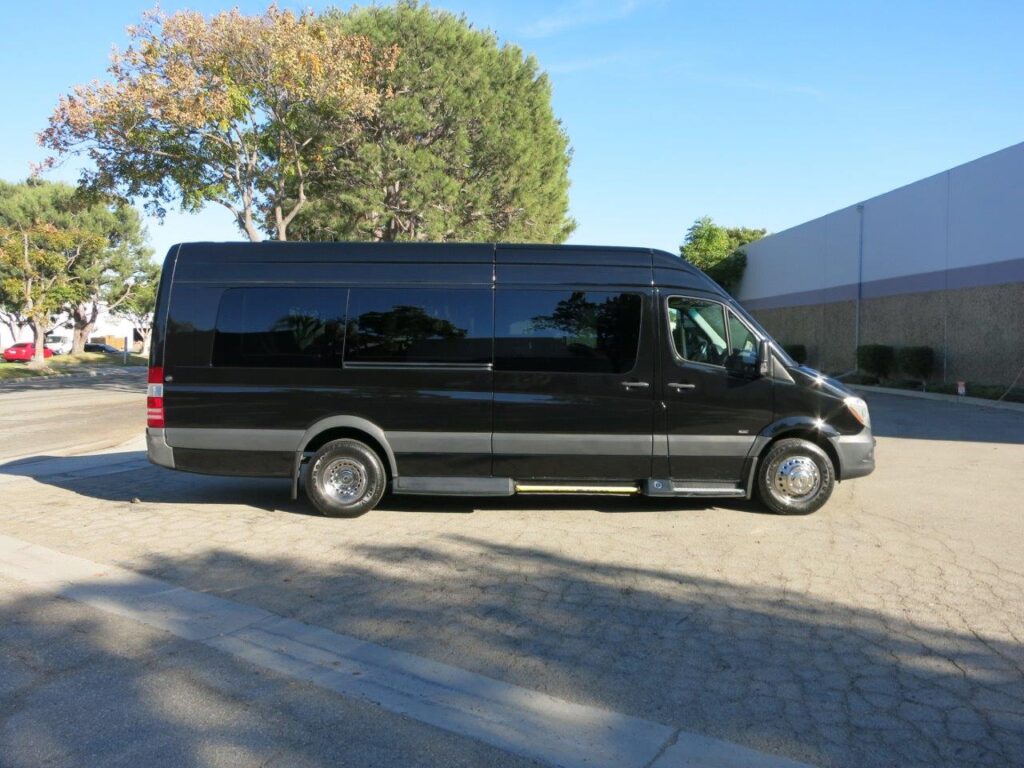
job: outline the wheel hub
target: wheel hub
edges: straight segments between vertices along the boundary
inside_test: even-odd
[[[774,474],[773,485],[778,493],[790,499],[800,499],[811,495],[819,489],[821,482],[820,473],[814,461],[808,457],[802,456],[792,456],[786,458],[778,465]]]
[[[346,504],[356,501],[365,494],[368,483],[365,467],[358,461],[348,458],[342,458],[334,461],[326,467],[323,476],[323,489],[326,494],[341,503]]]

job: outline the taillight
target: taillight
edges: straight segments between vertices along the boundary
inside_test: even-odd
[[[147,426],[151,428],[163,428],[165,424],[163,391],[164,381],[164,372],[163,367],[149,367],[148,374],[147,399]]]

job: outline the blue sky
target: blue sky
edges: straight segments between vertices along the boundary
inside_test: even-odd
[[[487,28],[536,56],[553,81],[555,111],[566,127],[573,146],[571,206],[579,227],[570,242],[639,245],[675,250],[693,219],[707,213],[723,224],[766,227],[773,232],[1024,140],[1024,4],[1017,2],[673,2],[669,0],[564,0],[504,2],[444,0],[433,5],[465,14],[475,26]],[[7,5],[0,60],[5,108],[0,119],[0,178],[20,180],[43,155],[34,140],[60,94],[75,84],[103,77],[111,46],[125,44],[125,26],[138,20],[148,3],[116,2],[88,3],[40,1]],[[159,255],[177,240],[240,238],[226,211],[213,205],[200,215],[171,214],[163,225],[149,222],[150,239]],[[163,2],[166,11],[187,7],[212,12],[233,4]],[[78,176],[72,162],[48,176],[72,181]],[[257,13],[266,3],[242,2],[242,9]],[[303,8],[311,4],[280,2],[281,7]]]

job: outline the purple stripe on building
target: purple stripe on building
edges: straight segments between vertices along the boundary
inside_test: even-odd
[[[1020,282],[1024,282],[1024,257],[984,264],[916,274],[863,282],[861,297],[867,299],[906,294],[989,286]],[[857,284],[851,283],[814,290],[741,300],[745,307],[752,310],[814,305],[857,300]]]

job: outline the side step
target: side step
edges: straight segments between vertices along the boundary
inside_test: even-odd
[[[398,476],[392,482],[392,491],[397,494],[452,496],[511,496],[515,494],[549,494],[611,495],[616,496],[645,495],[653,497],[681,497],[738,498],[747,496],[745,490],[734,483],[709,481],[674,481],[666,479],[648,479],[642,483],[546,482],[517,482],[510,478],[484,477],[430,477]]]
[[[745,489],[732,482],[710,481],[675,481],[668,479],[650,479],[644,482],[644,491],[646,495],[656,497],[684,497],[707,498],[738,498],[747,496]]]
[[[548,483],[544,484],[532,483],[518,483],[514,484],[516,493],[523,494],[579,494],[602,495],[631,495],[641,493],[640,488],[635,484],[598,484]]]

